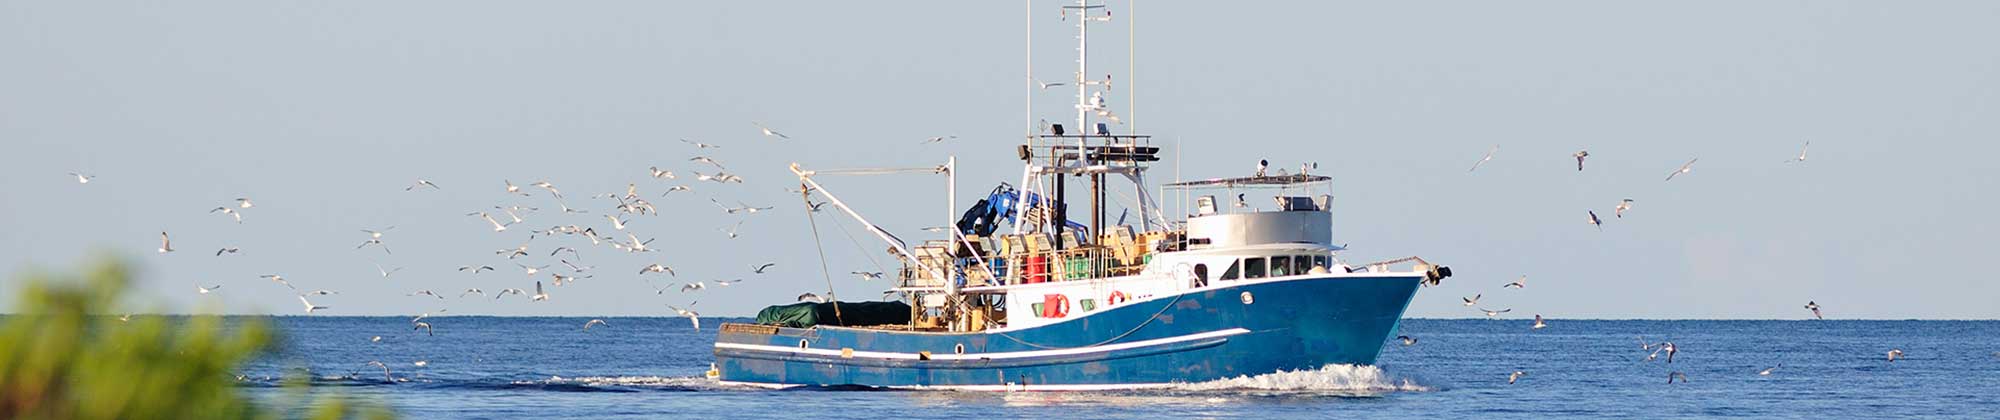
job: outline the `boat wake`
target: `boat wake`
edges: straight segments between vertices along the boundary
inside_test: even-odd
[[[1407,378],[1398,378],[1390,375],[1377,366],[1337,364],[1324,366],[1318,369],[1305,369],[1184,384],[1174,388],[1181,391],[1286,391],[1309,392],[1384,393],[1391,392],[1425,392],[1434,390]]]

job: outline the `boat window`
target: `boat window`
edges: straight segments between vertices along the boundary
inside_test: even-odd
[[[1265,275],[1265,259],[1261,258],[1249,258],[1244,260],[1245,266],[1244,279],[1250,279],[1263,278]]]
[[[1317,255],[1313,257],[1313,263],[1315,266],[1324,267],[1330,271],[1332,267],[1329,263],[1329,257],[1324,255]]]
[[[1232,262],[1219,279],[1223,281],[1234,280],[1239,278],[1240,260]]]
[[[1208,284],[1209,274],[1207,264],[1196,264],[1194,268],[1194,273],[1196,278],[1194,287],[1204,287]]]
[[[1311,272],[1311,268],[1313,265],[1313,259],[1309,256],[1296,256],[1294,259],[1293,274],[1307,274]]]
[[[1291,257],[1287,256],[1272,256],[1270,266],[1270,275],[1273,277],[1285,276],[1290,274]]]
[[[1091,311],[1096,309],[1096,305],[1095,300],[1090,298],[1086,298],[1079,301],[1080,308],[1084,311]]]

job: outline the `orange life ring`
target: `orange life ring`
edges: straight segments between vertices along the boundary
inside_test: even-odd
[[[1106,299],[1109,305],[1116,305],[1125,302],[1129,297],[1121,291],[1114,291]]]
[[[1054,318],[1062,318],[1066,317],[1069,311],[1069,301],[1066,295],[1057,294],[1055,305],[1053,309],[1054,313]]]

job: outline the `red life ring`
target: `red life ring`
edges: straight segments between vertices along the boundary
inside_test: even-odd
[[[1069,311],[1069,300],[1066,295],[1056,294],[1052,307],[1050,309],[1054,318],[1062,318],[1066,317]]]
[[[1125,302],[1129,297],[1121,291],[1113,291],[1107,298],[1108,305],[1116,305]]]

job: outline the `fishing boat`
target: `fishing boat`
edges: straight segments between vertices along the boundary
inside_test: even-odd
[[[1054,123],[1034,130],[1014,149],[1024,165],[1019,183],[1002,183],[958,215],[955,157],[938,166],[901,169],[812,170],[792,164],[808,202],[817,196],[885,243],[901,268],[885,275],[892,298],[874,302],[808,302],[767,307],[754,323],[725,323],[718,330],[711,376],[724,383],[772,387],[831,386],[1009,391],[1140,389],[1341,364],[1372,365],[1419,288],[1450,276],[1450,269],[1413,257],[1350,265],[1332,240],[1331,181],[1306,164],[1293,173],[1264,164],[1241,176],[1147,185],[1146,171],[1163,152],[1148,135],[1114,132],[1118,118],[1102,98],[1111,78],[1086,79],[1089,25],[1111,19],[1104,6],[1081,1],[1064,7],[1063,18],[1077,20],[1076,131]],[[912,244],[874,223],[818,182],[828,176],[914,172],[944,175],[953,222],[938,232],[942,238]],[[1109,219],[1107,209],[1115,204],[1138,213],[1137,223]],[[1108,202],[1108,191],[1131,201]]]

